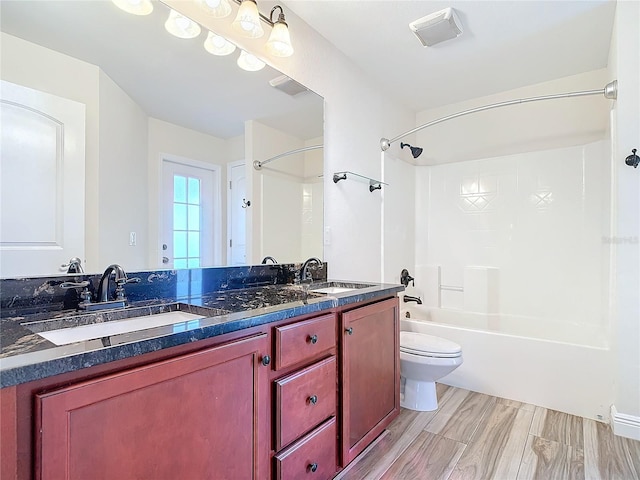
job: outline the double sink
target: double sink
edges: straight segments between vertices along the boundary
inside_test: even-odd
[[[227,310],[178,302],[111,310],[105,310],[88,313],[81,313],[60,318],[46,319],[21,323],[22,325],[57,346],[67,345],[78,342],[102,339],[103,346],[107,346],[110,337],[152,328],[173,325],[174,332],[197,328],[201,319],[216,317],[231,313]],[[308,287],[294,286],[281,286],[281,303],[305,300],[310,296],[319,297],[327,295],[338,295],[373,286],[369,284],[340,282],[333,281],[314,284]]]

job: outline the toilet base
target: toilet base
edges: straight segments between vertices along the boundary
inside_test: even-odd
[[[438,405],[435,382],[421,381],[414,380],[401,377],[401,399],[400,404],[402,408],[418,411],[432,411],[437,410]]]

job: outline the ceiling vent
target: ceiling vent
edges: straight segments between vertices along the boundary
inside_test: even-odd
[[[304,86],[289,77],[285,75],[282,75],[273,79],[269,82],[271,86],[291,96],[294,96],[309,90]]]
[[[437,44],[457,37],[463,33],[463,29],[454,9],[450,8],[445,9],[421,18],[409,24],[409,28],[418,38],[423,46],[432,46]]]

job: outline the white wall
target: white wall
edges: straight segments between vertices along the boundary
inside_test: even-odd
[[[98,201],[99,219],[98,261],[95,272],[113,263],[121,264],[128,270],[143,270],[147,265],[146,247],[149,241],[148,233],[147,172],[147,115],[127,94],[104,73],[100,70],[99,79],[99,155],[100,161],[98,183],[99,203]],[[129,236],[132,231],[136,233],[136,246],[129,246]]]
[[[415,277],[415,233],[416,215],[419,210],[416,203],[417,194],[416,187],[417,183],[415,179],[416,167],[406,161],[407,152],[405,149],[400,156],[404,155],[404,159],[396,157],[388,151],[381,154],[383,165],[383,176],[381,180],[388,184],[382,188],[383,206],[383,273],[382,278],[383,282],[399,284],[401,270],[407,268],[411,275]]]
[[[427,128],[416,133],[416,145],[425,148],[419,159],[420,164],[435,164],[493,157],[584,144],[603,138],[609,125],[608,112],[611,102],[601,95],[582,97],[547,100],[492,109],[453,119]],[[417,126],[464,110],[511,100],[577,91],[603,89],[608,80],[606,68],[495,94],[420,112],[416,116]]]
[[[615,188],[613,197],[612,288],[612,308],[615,363],[614,379],[616,384],[614,406],[621,416],[614,416],[614,432],[640,440],[640,239],[640,171],[626,166],[623,161],[631,152],[632,147],[640,149],[640,33],[636,23],[640,15],[640,2],[620,1],[617,5],[613,38],[610,53],[610,79],[617,79],[619,86],[618,98],[612,108],[612,168]]]

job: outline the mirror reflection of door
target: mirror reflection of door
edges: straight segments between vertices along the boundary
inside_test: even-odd
[[[233,162],[228,164],[228,224],[227,265],[246,265],[246,210],[244,202],[246,198],[246,173],[244,161]]]
[[[183,159],[170,159],[165,156],[163,163],[162,207],[161,258],[160,268],[171,269],[197,268],[220,264],[220,246],[221,240],[220,221],[219,166]]]
[[[62,273],[61,266],[74,256],[84,260],[84,226],[85,108],[83,104],[61,97],[8,82],[2,80],[0,91],[1,150],[0,155],[0,277],[12,277]]]

